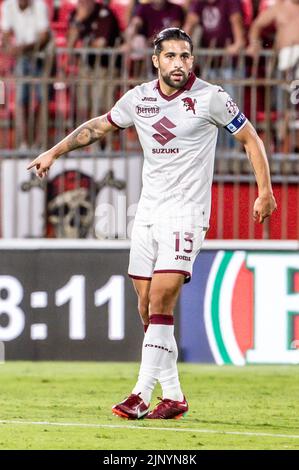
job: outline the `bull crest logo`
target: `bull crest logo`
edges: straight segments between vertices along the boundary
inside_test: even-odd
[[[190,110],[194,113],[192,114],[196,114],[195,109],[195,105],[197,102],[197,100],[189,97],[185,98],[182,99],[182,100],[186,109],[186,111],[190,111]]]

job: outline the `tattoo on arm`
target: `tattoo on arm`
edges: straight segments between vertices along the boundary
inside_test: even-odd
[[[68,147],[68,151],[89,145],[95,142],[99,139],[99,136],[95,129],[92,126],[83,124],[82,126],[71,134],[69,139],[67,143]]]
[[[100,117],[91,119],[91,120],[84,123],[76,129],[73,132],[54,147],[56,156],[56,158],[63,154],[79,148],[87,146],[95,142],[100,139],[110,130],[109,126],[110,124],[106,116],[102,116]]]
[[[69,136],[68,143],[67,141],[68,151],[69,151],[89,145],[95,142],[101,138],[105,133],[103,129],[101,129],[101,124],[109,124],[109,122],[106,115],[99,118],[95,118],[88,122],[83,124]]]

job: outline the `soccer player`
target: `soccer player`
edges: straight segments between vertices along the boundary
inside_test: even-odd
[[[251,124],[230,97],[221,87],[212,85],[197,78],[192,71],[193,62],[191,38],[183,31],[177,28],[167,28],[155,37],[153,63],[158,71],[158,79],[135,87],[127,92],[106,115],[87,121],[51,149],[45,152],[31,162],[27,169],[35,167],[38,176],[43,177],[57,158],[67,152],[90,144],[105,136],[107,132],[135,125],[144,152],[143,187],[132,231],[129,271],[138,297],[138,308],[145,329],[140,370],[137,382],[131,394],[123,401],[111,408],[115,414],[125,418],[176,419],[188,412],[188,403],[181,389],[177,366],[178,351],[174,334],[174,323],[173,312],[182,284],[190,280],[194,261],[201,248],[209,222],[211,199],[211,188],[218,126],[222,126],[245,146],[246,152],[253,166],[258,188],[258,195],[253,208],[253,218],[261,223],[270,215],[276,207],[264,145]],[[153,389],[159,380],[164,395],[154,409],[150,411],[150,402]]]

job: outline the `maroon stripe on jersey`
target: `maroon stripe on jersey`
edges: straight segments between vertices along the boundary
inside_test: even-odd
[[[129,273],[128,272],[128,276],[131,278],[139,280],[151,280],[152,278],[153,277],[148,277],[140,276],[132,275]]]
[[[159,314],[151,314],[149,318],[150,324],[157,324],[172,325],[174,324],[174,320],[173,315]]]
[[[185,84],[183,88],[186,90],[191,90],[192,87],[196,79],[196,75],[192,72],[191,72],[188,80],[186,84]]]
[[[117,128],[121,130],[122,130],[126,129],[119,126],[113,121],[111,116],[111,112],[108,112],[107,114],[107,118],[110,123]]]
[[[169,96],[164,94],[161,89],[160,86],[159,79],[156,86],[156,87],[158,90],[158,91],[162,98],[168,101],[170,101],[176,98],[184,92],[184,91],[189,90],[191,89],[196,79],[196,75],[192,72],[191,72],[189,77],[185,85],[175,93]]]
[[[154,274],[159,273],[178,273],[182,274],[187,277],[191,277],[191,274],[188,272],[181,270],[156,270],[155,269]]]

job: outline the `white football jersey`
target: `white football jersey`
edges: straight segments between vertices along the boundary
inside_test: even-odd
[[[214,167],[215,151],[219,126],[225,127],[231,134],[235,134],[246,125],[247,120],[230,97],[221,87],[210,84],[197,78],[192,72],[185,86],[169,97],[164,95],[157,80],[145,83],[130,90],[116,103],[107,116],[111,123],[120,128],[126,128],[135,125],[144,154],[143,187],[136,215],[135,222],[148,225],[175,217],[193,217],[203,227],[208,227],[211,207],[211,189]]]

